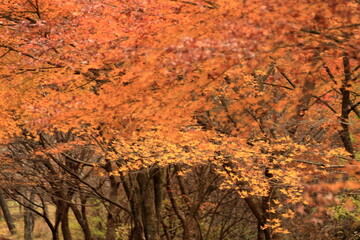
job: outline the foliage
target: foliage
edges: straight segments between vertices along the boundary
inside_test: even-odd
[[[149,184],[166,186],[169,199],[186,235],[187,224],[194,229],[184,207],[176,211],[178,199],[171,194],[172,182],[162,183],[160,169],[165,169],[166,180],[174,175],[186,176],[188,172],[176,170],[177,166],[191,169],[208,165],[221,180],[217,187],[219,191],[233,190],[243,198],[258,222],[259,233],[276,238],[278,233],[291,233],[284,223],[294,218],[299,205],[324,206],[337,199],[336,194],[345,189],[359,189],[359,165],[356,158],[359,147],[359,39],[359,1],[286,0],[254,1],[162,1],[70,0],[13,0],[0,6],[0,74],[2,86],[0,90],[0,138],[3,144],[9,144],[9,152],[4,159],[15,159],[22,174],[9,177],[13,180],[34,182],[34,188],[52,189],[59,199],[75,200],[72,184],[108,201],[110,218],[118,210],[110,209],[118,200],[115,195],[108,198],[99,190],[104,183],[121,185],[129,200],[123,205],[116,205],[137,223],[134,206],[147,201],[134,199],[137,194],[144,199],[143,178],[148,173]],[[44,169],[52,167],[55,171],[38,176],[35,172],[40,161]],[[160,200],[155,197],[155,204],[153,214],[160,221],[158,209]],[[323,191],[331,192],[329,202],[321,194],[311,195]],[[70,187],[54,186],[53,181],[63,181]],[[338,174],[337,169],[341,169],[346,177]],[[206,193],[198,205],[204,204]],[[177,192],[187,192],[179,188]]]
[[[360,215],[358,211],[359,211],[360,204],[359,200],[353,197],[345,197],[340,199],[341,201],[341,203],[337,206],[334,209],[335,212],[334,217],[336,219],[348,218],[352,218],[353,220],[358,222],[360,219],[358,219]]]

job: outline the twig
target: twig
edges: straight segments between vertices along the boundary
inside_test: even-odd
[[[333,113],[337,113],[335,109],[332,107],[326,102],[321,99],[321,98],[314,95],[311,96],[317,99],[317,101],[319,101],[329,108]]]
[[[271,86],[284,88],[289,90],[293,90],[294,89],[286,86],[285,86],[274,84],[264,82],[263,84]]]
[[[323,167],[332,168],[345,168],[345,165],[330,165],[322,163],[315,162],[306,160],[300,160],[296,159],[292,161],[296,162],[305,163],[307,164],[319,166]]]
[[[277,67],[276,67],[281,74],[293,88],[296,88],[295,84],[290,80],[286,74]]]
[[[331,80],[336,84],[337,84],[337,83],[334,76],[329,68],[326,64],[323,64],[323,66],[325,69]]]

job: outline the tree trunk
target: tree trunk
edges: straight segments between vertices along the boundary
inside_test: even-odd
[[[117,239],[116,232],[117,224],[118,226],[117,218],[119,211],[118,207],[110,203],[108,209],[107,219],[106,230],[106,240],[115,240]],[[111,189],[110,190],[109,197],[113,202],[117,202],[118,198],[118,190],[120,182],[119,181],[115,176],[110,176],[110,185]]]
[[[69,220],[68,216],[69,208],[69,204],[65,203],[64,202],[61,211],[61,227],[63,238],[67,240],[71,240],[72,238],[69,225]]]
[[[159,167],[151,170],[144,170],[138,173],[131,173],[126,177],[122,176],[122,182],[130,204],[134,225],[131,232],[130,240],[156,240],[160,239],[160,219],[163,195],[162,189],[163,185],[163,172]]]
[[[2,210],[6,223],[11,234],[15,234],[16,233],[15,228],[15,226],[10,212],[4,197],[3,191],[4,190],[0,189],[0,206]]]
[[[44,211],[44,215],[42,216],[47,224],[51,231],[53,240],[59,240],[58,225],[57,220],[55,220],[55,224],[52,224],[52,223],[49,217],[49,213],[48,204],[47,206],[45,202],[42,198],[43,207]],[[37,195],[40,197],[41,199],[41,195]]]
[[[174,211],[176,215],[180,221],[183,229],[183,234],[182,239],[185,240],[190,240],[190,233],[186,219],[186,217],[180,209],[177,203],[173,194],[173,191],[171,177],[169,166],[167,169],[166,180],[166,187],[168,195]],[[182,188],[184,187],[180,184],[180,187]],[[184,188],[182,191],[183,193],[185,192]],[[179,181],[180,182],[181,180],[182,179],[178,179]]]
[[[87,202],[82,202],[81,209],[81,213],[78,209],[74,204],[71,204],[70,206],[79,224],[82,229],[84,235],[84,239],[89,240],[93,240],[90,228],[87,219],[86,214],[86,210],[85,203]]]
[[[142,221],[142,215],[140,207],[139,192],[140,192],[138,184],[135,177],[136,175],[137,174],[129,173],[126,177],[124,176],[121,177],[123,185],[125,191],[130,204],[131,212],[132,214],[133,224],[129,238],[129,240],[146,240],[145,236],[144,227]]]
[[[53,240],[60,240],[59,237],[59,235],[57,229],[53,228],[51,229],[52,235]]]
[[[159,225],[156,210],[155,191],[154,180],[152,175],[149,170],[138,174],[137,179],[140,187],[141,201],[141,207],[143,215],[143,223],[145,232],[145,236],[147,240],[156,240],[160,239],[159,236],[159,228],[158,230]]]
[[[266,221],[266,217],[264,214],[264,208],[265,210],[267,204],[265,202],[265,206],[263,200],[260,201],[251,197],[247,197],[246,199],[245,197],[245,201],[249,207],[249,208],[257,220],[257,229],[258,233],[257,236],[257,240],[270,240],[271,238],[270,234],[269,229],[263,229],[264,224],[265,226]]]
[[[24,240],[33,240],[34,220],[34,212],[27,208],[25,208],[24,215]],[[32,191],[30,194],[29,200],[33,203],[35,195]]]
[[[153,170],[154,189],[155,199],[155,207],[157,219],[158,220],[157,222],[158,226],[157,227],[158,231],[160,230],[161,222],[161,217],[162,203],[164,195],[163,190],[165,182],[164,177],[164,171],[166,171],[162,168],[158,167]]]
[[[349,115],[351,106],[350,93],[349,89],[351,86],[350,79],[351,81],[351,75],[350,62],[348,56],[344,53],[343,59],[344,75],[345,75],[340,89],[342,96],[341,117],[341,124],[342,130],[339,131],[341,140],[342,140],[344,147],[348,153],[352,156],[350,157],[355,158],[354,150],[350,135],[349,124]]]

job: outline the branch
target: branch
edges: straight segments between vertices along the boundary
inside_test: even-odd
[[[355,108],[358,108],[356,107],[360,105],[360,101],[358,102],[357,103],[352,105],[348,111],[350,113],[352,111],[354,111],[359,118],[360,116],[359,111]]]
[[[261,91],[265,90],[263,89],[263,85],[266,84],[265,82],[272,73],[273,75],[274,71],[275,64],[273,61],[271,64],[270,62],[269,68],[266,73],[266,74],[258,78],[257,79],[259,83],[259,91],[263,92]]]
[[[8,50],[16,52],[24,56],[31,58],[35,60],[41,60],[28,53],[22,52],[10,46],[4,45],[0,45],[0,47],[7,48]],[[49,61],[46,62],[46,63],[53,66],[60,68],[63,68],[63,66],[55,63],[53,63]]]
[[[237,124],[236,120],[232,117],[229,111],[226,103],[226,99],[222,98],[224,97],[219,97],[221,104],[223,107],[226,113],[228,119],[231,121],[235,128],[237,128]]]
[[[218,7],[220,6],[215,3],[211,1],[205,0],[204,1],[204,2],[209,5],[201,5],[193,2],[187,1],[176,0],[172,0],[170,1],[180,2],[182,3],[191,5],[196,6],[200,6],[210,9],[215,9],[220,8]]]
[[[276,67],[281,74],[293,88],[296,88],[295,84],[288,78],[286,74],[277,67]]]
[[[31,0],[27,0],[28,3],[34,8],[35,12],[39,19],[41,19],[41,16],[39,7],[38,0],[35,0],[35,2],[34,4]]]
[[[337,27],[329,28],[329,30],[332,30],[344,28],[348,28],[360,26],[360,23],[354,23],[356,24],[351,24]]]
[[[7,50],[9,51],[7,51],[3,54],[0,56],[0,58],[4,57],[6,55],[10,52],[12,51],[9,49]]]
[[[355,73],[360,67],[360,65],[357,65],[352,71],[352,73]]]
[[[356,81],[360,76],[360,73],[358,73],[353,79],[352,77],[352,81]]]
[[[331,80],[336,84],[337,84],[337,83],[334,76],[329,68],[325,63],[323,66],[325,69]]]
[[[345,168],[345,165],[330,165],[322,163],[315,162],[306,160],[293,160],[294,162],[298,162],[307,164],[314,165],[322,167],[331,168]]]
[[[264,82],[263,84],[271,86],[284,88],[289,90],[293,90],[294,89],[286,86],[285,86],[274,84]]]
[[[303,32],[313,34],[321,36],[325,36],[324,37],[333,41],[337,43],[342,43],[345,41],[340,40],[333,36],[329,35],[324,35],[320,32],[315,30],[306,29],[304,28],[299,31]]]
[[[20,205],[21,205],[26,208],[38,215],[45,219],[46,219],[46,216],[40,212],[33,208],[23,203],[19,200],[16,198],[11,194],[7,191],[5,189],[5,191],[9,197],[15,201]],[[17,190],[16,192],[18,193]]]
[[[129,214],[131,214],[130,210],[123,206],[115,202],[98,192],[96,188],[92,186],[88,183],[85,181],[70,169],[62,163],[55,157],[51,154],[48,155],[61,167],[72,176],[91,189],[96,195],[114,205],[118,207],[122,210]]]
[[[32,201],[23,194],[17,190],[15,189],[14,191],[19,195],[22,197],[28,202],[36,207],[44,209],[43,208],[43,206],[41,206]]]
[[[82,164],[86,166],[94,167],[94,164],[96,163],[90,163],[77,159],[76,159],[65,153],[62,153],[60,154],[72,161],[78,163]]]
[[[265,132],[265,131],[261,123],[260,121],[259,123],[259,120],[250,110],[246,109],[245,110],[250,116],[251,114],[251,116],[258,124],[260,129],[264,134]]]
[[[204,7],[211,9],[218,9],[219,7],[219,5],[211,1],[205,0],[203,1],[209,5],[206,6],[205,4]]]
[[[321,99],[321,98],[314,95],[312,95],[312,97],[317,99],[317,101],[319,101],[329,108],[333,113],[337,113],[335,109],[332,107],[326,102]]]

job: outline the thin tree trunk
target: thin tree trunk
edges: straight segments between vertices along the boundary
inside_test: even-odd
[[[154,190],[155,198],[155,205],[157,221],[158,227],[157,225],[158,233],[159,233],[160,228],[161,224],[161,220],[162,216],[161,217],[162,204],[164,195],[163,191],[164,185],[164,168],[156,167],[153,171]]]
[[[168,195],[174,211],[176,215],[180,221],[183,229],[183,235],[182,239],[185,240],[190,240],[190,233],[186,219],[185,215],[182,212],[179,208],[174,196],[173,195],[172,183],[171,178],[170,169],[168,166],[167,170],[166,179],[166,187]]]
[[[70,233],[69,220],[68,215],[69,209],[69,205],[67,203],[63,203],[63,205],[61,211],[62,211],[61,216],[61,227],[63,238],[67,240],[71,240],[72,238],[71,231]]]
[[[52,230],[51,228],[52,236],[53,240],[60,240],[59,237],[59,235],[57,229],[53,228]]]
[[[15,234],[16,232],[15,226],[10,212],[4,197],[3,191],[4,190],[0,189],[0,206],[2,210],[6,223],[11,234]]]
[[[258,233],[257,236],[257,240],[268,240],[272,239],[270,237],[269,229],[263,229],[264,226],[266,222],[266,219],[264,215],[264,205],[263,201],[262,203],[263,199],[260,203],[251,197],[247,197],[246,199],[245,197],[245,202],[248,204],[249,208],[257,220],[258,223],[257,228]]]
[[[34,220],[34,212],[27,208],[25,208],[24,215],[24,240],[33,240]],[[31,191],[29,198],[29,199],[32,203],[34,200],[35,194],[32,192]]]
[[[354,150],[350,135],[349,124],[349,116],[351,105],[350,95],[349,86],[350,88],[351,73],[350,64],[348,56],[345,54],[343,58],[344,76],[345,74],[341,89],[340,87],[340,90],[342,94],[342,98],[341,117],[341,124],[342,130],[340,130],[340,136],[343,143],[344,147],[350,154],[353,159],[355,157]]]
[[[41,197],[41,195],[38,195],[40,198],[42,202],[43,206],[44,214],[42,216],[47,224],[51,231],[53,240],[59,240],[58,223],[56,223],[59,220],[55,220],[55,225],[54,223],[53,225],[49,217],[49,211],[48,206],[45,202]],[[56,207],[58,207],[57,205]]]
[[[116,240],[117,238],[116,234],[116,230],[118,222],[117,221],[117,217],[119,213],[119,209],[114,205],[110,203],[108,209],[107,219],[106,230],[106,240]],[[118,180],[115,176],[110,176],[110,185],[111,189],[110,190],[109,197],[113,202],[117,202],[118,198],[118,190],[120,182]]]
[[[85,208],[85,203],[82,202],[81,209],[82,209],[81,213],[78,209],[74,204],[70,204],[70,206],[79,224],[82,229],[84,235],[84,239],[89,240],[93,240],[90,228],[87,220]]]
[[[130,235],[129,240],[146,240],[145,236],[144,227],[142,221],[142,213],[140,207],[139,192],[140,192],[138,184],[135,177],[136,174],[132,173],[130,173],[125,177],[126,176],[121,176],[122,181],[124,189],[128,198],[131,210],[133,222],[134,226],[133,224]]]

